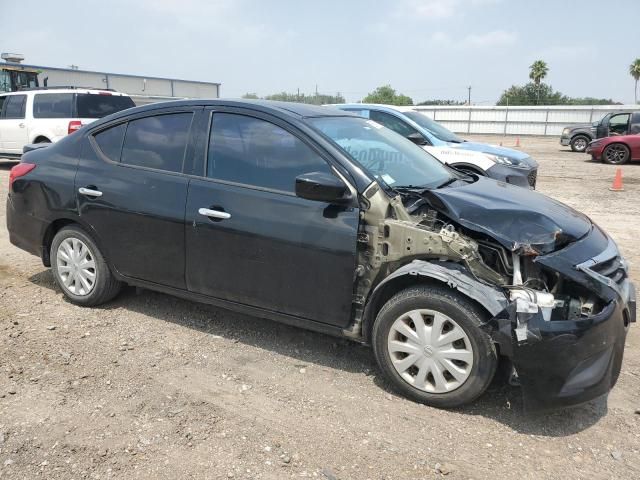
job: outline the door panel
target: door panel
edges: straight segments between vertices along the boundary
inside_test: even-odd
[[[92,227],[106,252],[108,261],[123,275],[177,288],[186,288],[184,276],[185,261],[184,216],[189,179],[181,173],[148,168],[145,164],[168,169],[181,170],[183,161],[191,156],[190,123],[193,112],[162,112],[162,114],[133,119],[126,123],[116,125],[86,138],[75,182],[79,212],[82,219]],[[80,193],[81,187],[100,192],[101,196]]]
[[[190,291],[332,325],[346,326],[350,319],[356,258],[356,250],[359,209],[350,207],[338,207],[297,197],[293,194],[296,176],[314,171],[333,172],[326,154],[309,138],[281,119],[253,111],[220,107],[212,114],[207,109],[201,116],[198,150],[193,155],[202,162],[193,171],[202,172],[210,178],[191,178],[186,209],[186,270],[187,286]],[[198,213],[202,209],[225,211],[228,218],[211,218]]]
[[[184,210],[187,191],[188,179],[180,175],[141,169],[106,162],[96,156],[89,145],[85,145],[75,181],[79,212],[82,219],[92,227],[106,251],[108,260],[122,275],[184,289]],[[79,194],[77,189],[85,187],[103,192],[101,198]]]
[[[359,214],[358,209],[337,207],[284,194],[219,183],[202,179],[193,179],[190,184],[186,211],[187,287],[191,291],[334,325],[344,326],[349,322],[356,260],[356,236]],[[223,220],[211,219],[198,213],[199,208],[223,209],[232,216]]]

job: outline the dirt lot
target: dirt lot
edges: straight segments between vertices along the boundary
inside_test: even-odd
[[[381,378],[369,349],[346,341],[154,293],[130,289],[104,308],[84,309],[68,304],[39,260],[11,246],[3,223],[9,164],[0,164],[0,478],[232,478],[409,479],[438,478],[469,479],[502,478],[525,479],[552,478],[625,479],[640,478],[640,325],[634,325],[627,340],[626,355],[620,380],[608,398],[573,409],[540,416],[524,415],[519,390],[496,382],[475,405],[456,411],[439,411],[398,397]],[[582,210],[613,235],[632,264],[632,277],[640,280],[640,164],[624,166],[625,193],[608,192],[615,168],[589,161],[587,156],[561,149],[557,139],[522,138],[522,147],[540,162],[539,190]],[[516,139],[506,138],[505,146],[512,146]],[[497,143],[501,138],[477,137]]]

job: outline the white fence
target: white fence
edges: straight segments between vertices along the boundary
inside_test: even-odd
[[[406,107],[406,109],[419,111],[451,130],[458,133],[500,134],[505,135],[540,135],[559,136],[566,125],[578,123],[590,123],[601,119],[605,114],[615,111],[623,111],[640,110],[640,105],[598,105],[596,106],[515,106],[511,107],[501,106],[420,106]]]

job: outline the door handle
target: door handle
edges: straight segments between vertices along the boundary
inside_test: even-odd
[[[200,208],[198,211],[199,214],[210,218],[223,219],[227,219],[231,218],[231,214],[227,212],[205,208]]]
[[[94,189],[82,187],[78,189],[78,192],[83,195],[94,197],[100,197],[104,194],[102,192]]]
[[[25,124],[23,123],[19,123],[19,125],[17,125],[21,128],[24,128],[25,126]]]

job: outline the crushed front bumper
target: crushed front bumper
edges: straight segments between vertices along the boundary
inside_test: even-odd
[[[560,251],[539,258],[539,263],[554,269],[589,288],[603,300],[604,306],[600,311],[588,317],[575,320],[544,320],[541,312],[524,313],[516,311],[516,302],[512,302],[483,327],[500,347],[500,353],[510,358],[518,375],[522,388],[525,408],[530,411],[537,411],[580,404],[605,394],[615,385],[621,369],[626,335],[631,323],[636,321],[636,291],[632,282],[626,277],[626,266],[618,253],[616,244],[595,227],[587,237]],[[615,281],[597,273],[597,265],[609,264],[618,258],[625,273],[623,278],[615,277]],[[603,242],[608,240],[608,246],[602,251]],[[565,270],[565,265],[571,265],[571,272]]]

